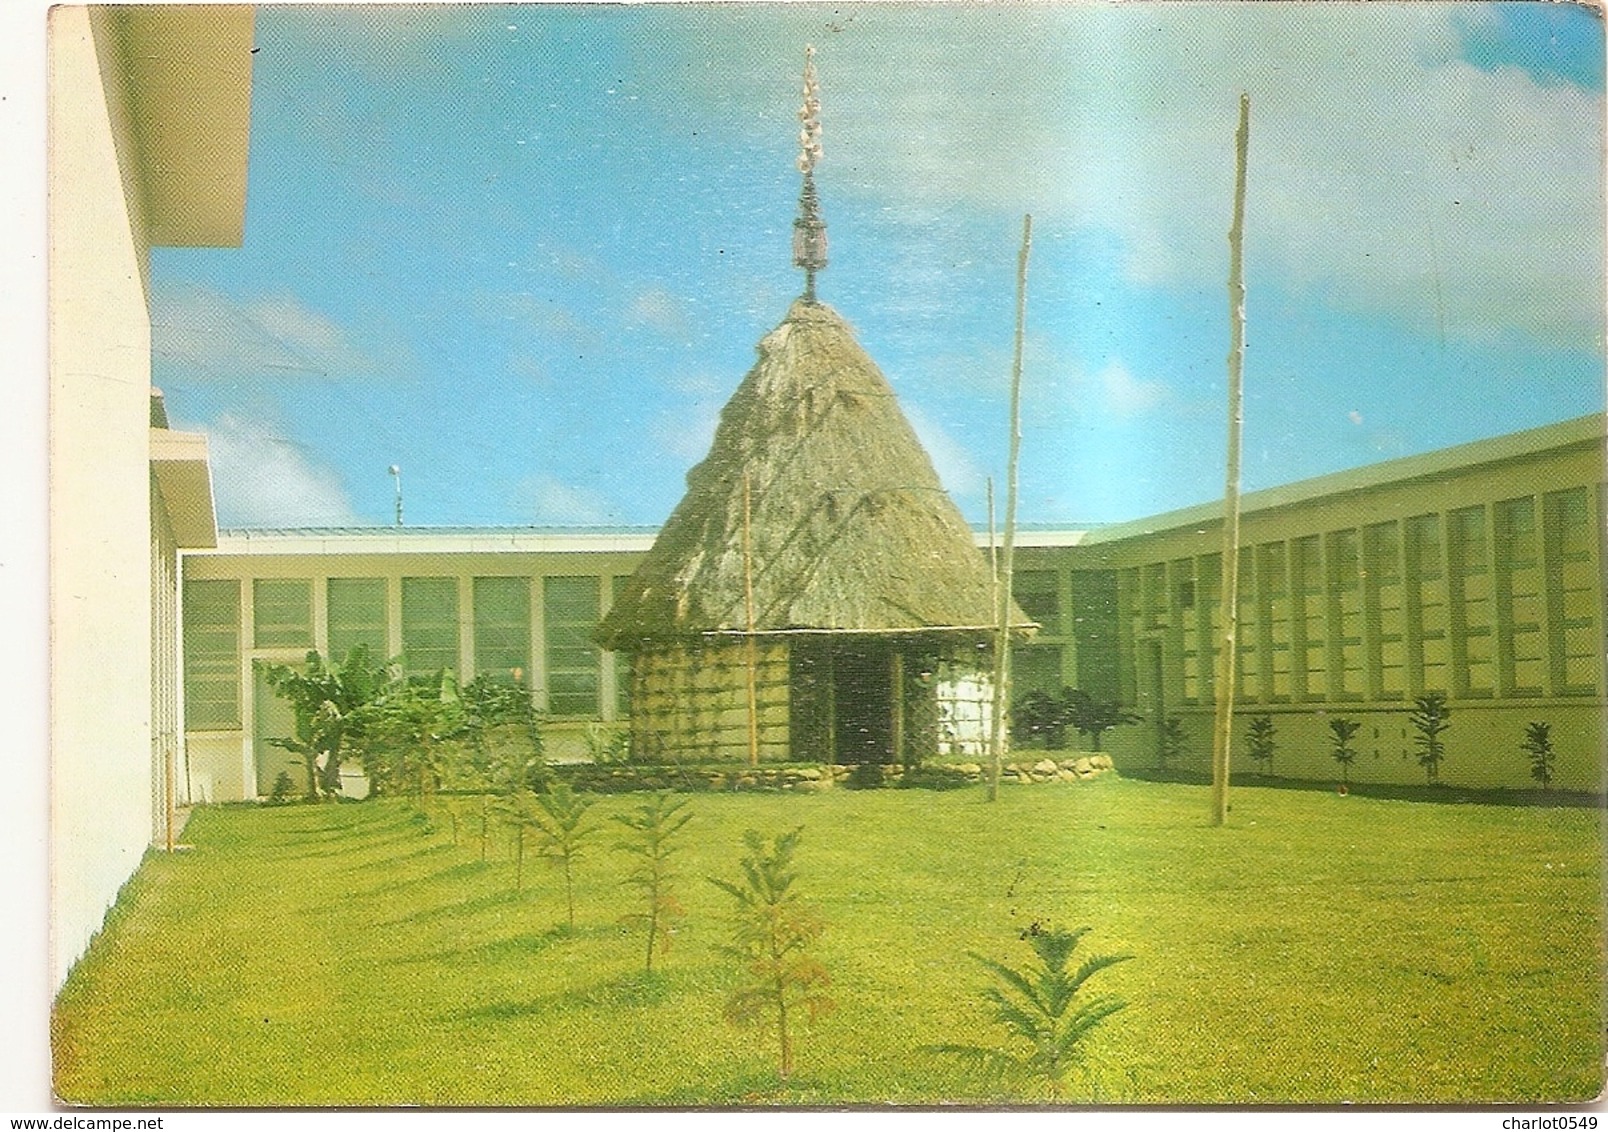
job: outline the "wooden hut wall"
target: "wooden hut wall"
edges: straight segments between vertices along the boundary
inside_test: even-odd
[[[705,762],[747,762],[750,750],[748,699],[749,650],[745,641],[674,645],[637,654],[632,665],[632,743],[638,757],[654,761]],[[761,642],[753,647],[759,756],[762,761],[785,761],[789,756],[789,728],[788,647],[783,643]]]
[[[993,684],[991,673],[982,667],[975,656],[948,657],[938,663],[934,679],[934,695],[937,711],[937,752],[940,758],[979,760],[987,756],[991,735]]]

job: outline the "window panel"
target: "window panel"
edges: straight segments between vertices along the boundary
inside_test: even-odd
[[[401,620],[404,667],[408,675],[432,675],[444,669],[460,672],[457,580],[453,578],[403,578]]]
[[[1196,583],[1193,559],[1181,559],[1170,563],[1168,573],[1174,613],[1176,617],[1175,637],[1181,662],[1182,693],[1185,703],[1199,702],[1202,696],[1201,649],[1200,621],[1198,615],[1196,599]]]
[[[1455,692],[1461,696],[1490,696],[1494,690],[1493,607],[1485,511],[1484,507],[1471,507],[1449,512],[1448,518],[1447,568],[1451,654]]]
[[[600,579],[596,577],[556,577],[544,579],[545,652],[549,711],[555,715],[594,716],[599,715],[599,698],[601,651],[593,642],[592,634],[599,619],[600,597]]]
[[[523,682],[528,679],[530,664],[530,580],[523,577],[481,577],[473,579],[474,646],[476,675],[506,683]]]
[[[1543,599],[1535,499],[1527,497],[1498,502],[1495,506],[1495,554],[1501,688],[1504,695],[1535,696],[1542,692],[1544,643],[1542,633]]]
[[[631,710],[631,681],[632,677],[631,654],[623,650],[611,653],[615,676],[616,717],[620,719],[628,718]],[[626,576],[614,576],[611,582],[611,606],[620,600],[630,579]]]
[[[1025,570],[1014,572],[1012,580],[1012,595],[1017,604],[1026,615],[1041,626],[1041,636],[1055,636],[1063,634],[1058,575],[1055,571]]]
[[[1261,669],[1262,646],[1257,589],[1257,557],[1254,547],[1242,547],[1239,551],[1238,601],[1236,635],[1237,698],[1248,701],[1260,700],[1264,694]]]
[[[1363,644],[1363,610],[1358,533],[1353,529],[1329,532],[1327,565],[1329,582],[1329,633],[1330,697],[1336,699],[1358,699],[1365,691]]]
[[[388,660],[387,605],[386,581],[379,578],[329,578],[326,585],[328,651],[333,663],[342,663],[351,651],[360,644],[366,646],[372,661],[381,662]]]
[[[1594,533],[1590,517],[1587,488],[1582,487],[1550,493],[1544,497],[1545,545],[1545,570],[1547,581],[1548,623],[1550,627],[1549,658],[1555,695],[1593,695],[1599,682],[1600,640],[1596,623],[1596,593],[1600,580],[1593,553]]]
[[[1373,697],[1393,700],[1403,698],[1407,687],[1404,602],[1399,528],[1395,522],[1372,525],[1364,529],[1365,618],[1370,692]]]
[[[1286,547],[1282,542],[1259,546],[1257,554],[1257,597],[1264,629],[1261,635],[1266,656],[1267,686],[1270,697],[1276,701],[1287,702],[1292,696],[1291,652],[1292,646],[1291,602],[1288,588]]]
[[[1405,536],[1407,587],[1408,665],[1414,692],[1434,691],[1450,693],[1450,656],[1447,632],[1449,623],[1445,585],[1444,558],[1440,516],[1432,514],[1413,517],[1406,521]]]
[[[234,580],[185,581],[183,588],[183,630],[186,728],[192,730],[237,729],[241,726],[240,687],[241,668],[240,613],[240,583]]]
[[[1326,601],[1319,536],[1314,535],[1293,540],[1291,544],[1292,605],[1292,623],[1294,627],[1292,654],[1298,695],[1307,700],[1325,700],[1328,690],[1328,674],[1325,607]]]
[[[1013,646],[1011,656],[1012,669],[1011,688],[1013,699],[1032,691],[1039,691],[1059,696],[1063,688],[1062,669],[1062,647],[1055,645],[1030,644]]]
[[[253,585],[253,640],[257,648],[293,648],[309,649],[313,647],[311,604],[311,581],[307,579],[256,579]]]

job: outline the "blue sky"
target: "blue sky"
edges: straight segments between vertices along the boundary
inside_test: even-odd
[[[1003,482],[1015,260],[1023,213],[1034,213],[1024,394],[1021,519],[1039,523],[1119,522],[1221,494],[1232,137],[1240,90],[1253,98],[1247,229],[1246,488],[1260,487],[1598,411],[1603,405],[1603,38],[1599,20],[1580,5],[1519,3],[1389,5],[858,6],[267,8],[259,11],[246,237],[243,248],[153,253],[154,371],[176,425],[210,434],[220,521],[231,526],[390,522],[393,464],[401,465],[408,524],[659,524],[674,506],[726,400],[802,285],[788,248],[798,189],[795,132],[804,44],[817,46],[826,152],[817,172],[833,257],[818,286],[884,370],[961,510],[982,521],[988,475]]]

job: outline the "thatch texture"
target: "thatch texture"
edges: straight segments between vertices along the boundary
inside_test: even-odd
[[[708,456],[688,474],[688,491],[598,631],[604,647],[633,650],[698,635],[749,630],[745,571],[751,572],[754,630],[765,633],[824,630],[869,633],[962,630],[971,638],[997,624],[989,567],[896,402],[892,389],[839,315],[823,305],[800,300],[758,346],[758,360],[724,409]],[[1030,623],[1014,608],[1013,625]]]

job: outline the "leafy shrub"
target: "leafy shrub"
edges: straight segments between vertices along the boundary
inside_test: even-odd
[[[1247,731],[1247,743],[1249,756],[1257,762],[1262,774],[1271,774],[1271,767],[1276,748],[1275,737],[1275,726],[1272,716],[1268,714],[1259,714],[1249,720]]]
[[[1041,690],[1033,690],[1024,694],[1011,709],[1012,742],[1023,747],[1038,742],[1048,749],[1056,750],[1065,748],[1067,722],[1063,703],[1059,698]]]
[[[1170,715],[1160,722],[1157,735],[1157,756],[1159,768],[1166,770],[1171,760],[1182,757],[1188,748],[1180,717]]]
[[[1329,720],[1329,725],[1333,747],[1332,756],[1342,767],[1342,783],[1349,786],[1349,769],[1357,754],[1350,744],[1352,739],[1360,728],[1361,724],[1357,721],[1341,717],[1336,717]]]
[[[281,770],[275,780],[269,798],[270,804],[279,805],[288,803],[296,788],[294,783],[288,771]]]
[[[740,979],[727,998],[724,1015],[734,1027],[774,1032],[778,1041],[778,1073],[784,1081],[793,1069],[793,1021],[801,1012],[811,1020],[835,1006],[824,990],[831,982],[825,967],[806,951],[825,928],[818,911],[794,891],[793,855],[802,833],[802,826],[768,841],[753,829],[746,832],[743,841],[749,853],[741,859],[742,879],[738,882],[709,878],[736,901],[732,944],[723,950],[741,964]]]
[[[668,952],[674,924],[685,913],[674,892],[676,876],[670,869],[670,858],[679,848],[672,842],[691,818],[692,814],[684,812],[685,800],[673,800],[669,794],[659,792],[632,812],[615,818],[631,831],[618,847],[636,858],[636,866],[626,880],[639,890],[645,910],[622,917],[624,923],[646,929],[645,971],[652,973],[656,945],[661,954]]]
[[[1086,983],[1096,973],[1133,957],[1128,955],[1096,956],[1084,961],[1074,972],[1067,968],[1088,927],[1071,930],[1045,928],[1036,922],[1019,936],[1031,948],[1036,962],[1020,970],[972,952],[972,957],[995,975],[999,981],[981,994],[1015,1048],[1004,1049],[952,1044],[929,1047],[931,1052],[957,1057],[989,1084],[1014,1092],[1044,1089],[1054,1100],[1064,1096],[1068,1076],[1076,1069],[1089,1073],[1083,1045],[1091,1031],[1127,1005],[1113,996],[1079,997]]]
[[[1433,692],[1419,696],[1409,719],[1416,732],[1415,742],[1419,749],[1418,761],[1425,769],[1428,781],[1434,783],[1439,781],[1439,766],[1445,754],[1444,741],[1439,737],[1450,725],[1450,714],[1445,693]]]
[[[346,741],[362,735],[365,708],[379,697],[389,678],[387,666],[372,660],[365,644],[355,646],[340,664],[327,664],[317,651],[309,651],[301,667],[272,663],[264,668],[264,678],[277,697],[286,700],[292,709],[295,735],[269,738],[269,742],[302,758],[307,774],[306,797],[311,800],[340,793],[340,766],[347,752]]]
[[[1527,725],[1524,739],[1520,747],[1529,755],[1531,770],[1531,777],[1540,783],[1544,791],[1549,789],[1553,777],[1554,755],[1553,746],[1550,734],[1550,724],[1545,722],[1532,722]]]
[[[1079,689],[1065,687],[1059,696],[1039,690],[1030,691],[1019,699],[1011,712],[1013,741],[1024,745],[1040,741],[1047,749],[1058,750],[1066,747],[1066,733],[1069,727],[1088,738],[1094,751],[1101,751],[1103,734],[1114,727],[1138,722],[1140,717],[1113,701],[1099,699]]]

